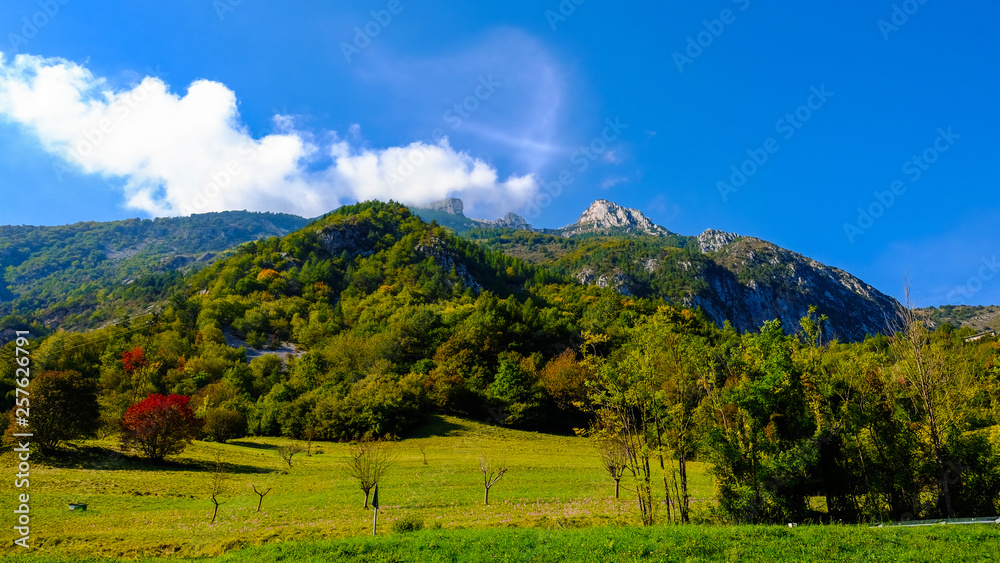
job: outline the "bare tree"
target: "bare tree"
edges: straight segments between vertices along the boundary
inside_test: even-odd
[[[503,477],[509,468],[505,460],[497,460],[491,461],[484,455],[479,456],[479,465],[483,478],[485,492],[484,497],[484,504],[488,505],[489,499],[489,493],[492,486]]]
[[[304,451],[302,447],[296,444],[290,444],[278,447],[276,451],[280,458],[291,468],[293,465],[292,457],[296,454]]]
[[[214,524],[217,516],[218,508],[221,504],[217,498],[224,492],[226,487],[227,475],[221,462],[221,458],[217,455],[215,459],[215,463],[212,474],[211,483],[211,498],[214,508],[211,524]]]
[[[602,465],[609,473],[615,484],[615,498],[619,499],[620,483],[624,471],[628,468],[628,458],[626,448],[619,437],[612,436],[610,437],[600,437],[596,439],[596,444]]]
[[[261,509],[263,498],[266,495],[272,490],[272,487],[268,487],[265,491],[261,492],[256,486],[256,484],[250,484],[253,490],[259,497],[259,502],[257,507],[256,512],[259,513]],[[260,488],[263,489],[263,486]]]
[[[307,445],[306,452],[307,456],[311,457],[311,447],[312,443],[318,435],[318,431],[315,424],[309,424],[304,431],[304,437],[307,441]]]
[[[902,312],[900,323],[895,327],[897,331],[891,342],[893,351],[898,359],[894,367],[903,386],[909,390],[913,404],[923,420],[928,440],[939,475],[938,486],[939,503],[947,517],[954,517],[952,493],[949,485],[954,479],[952,472],[953,463],[949,457],[945,438],[950,428],[962,425],[955,422],[964,414],[963,404],[967,404],[968,384],[966,374],[961,368],[961,353],[951,353],[950,359],[945,351],[931,343],[931,333],[917,316],[910,298],[910,289],[908,279],[905,288],[906,305]]]
[[[365,494],[364,508],[368,509],[370,492],[381,479],[392,463],[393,457],[389,444],[382,441],[362,441],[352,448],[347,465],[347,472],[350,477],[357,482],[359,487]]]

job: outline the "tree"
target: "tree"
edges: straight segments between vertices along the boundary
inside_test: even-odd
[[[218,508],[221,504],[217,498],[225,491],[227,476],[221,461],[221,457],[216,456],[210,484],[211,498],[214,508],[211,524],[214,524],[217,516]]]
[[[261,509],[263,499],[272,489],[272,487],[268,487],[267,489],[262,492],[256,486],[256,484],[250,484],[255,494],[259,495],[259,500],[256,512],[259,513]],[[260,488],[263,489],[263,486]]]
[[[663,475],[665,495],[668,500],[668,517],[678,517],[682,523],[689,523],[689,503],[687,463],[696,453],[696,413],[704,397],[712,371],[712,355],[706,338],[698,334],[704,328],[697,317],[688,311],[679,311],[671,307],[660,307],[656,313],[639,322],[631,333],[622,363],[638,374],[637,397],[648,401],[652,436]],[[664,459],[669,453],[677,459],[677,466],[668,469],[672,479],[667,479],[668,471]],[[676,512],[670,511],[673,506],[678,507]]]
[[[179,453],[197,437],[201,427],[201,421],[197,419],[188,404],[190,397],[179,395],[169,395],[151,394],[143,401],[128,408],[121,422],[123,449],[135,449],[153,461],[162,461],[166,456]]]
[[[213,440],[219,443],[225,443],[229,440],[239,438],[246,436],[247,428],[247,423],[246,416],[242,413],[235,410],[224,408],[213,408],[206,413],[204,421],[204,430]]]
[[[652,497],[652,474],[650,460],[654,448],[649,440],[653,433],[652,427],[655,392],[651,381],[634,365],[630,365],[632,359],[627,357],[621,362],[613,361],[591,352],[611,339],[607,336],[585,332],[586,343],[583,356],[583,364],[593,375],[589,403],[596,417],[592,427],[597,436],[615,436],[619,438],[626,456],[626,467],[636,480],[636,494],[643,525],[655,524],[655,509]]]
[[[280,446],[276,449],[276,452],[281,459],[287,464],[290,469],[293,465],[293,456],[305,450],[302,447],[296,444],[288,444]]]
[[[557,406],[563,410],[576,409],[574,405],[583,403],[587,397],[587,391],[585,383],[588,375],[586,371],[576,360],[576,352],[572,349],[568,349],[548,362],[540,372],[540,378],[548,395],[555,401]]]
[[[312,443],[318,436],[319,432],[317,427],[315,423],[311,422],[307,424],[304,430],[304,437],[307,442],[306,454],[310,457],[312,456],[311,449]]]
[[[816,420],[809,411],[801,369],[793,363],[792,350],[795,340],[785,335],[779,320],[766,322],[759,334],[744,334],[737,356],[731,359],[727,382],[721,391],[713,394],[711,408],[716,421],[708,434],[708,457],[712,462],[720,508],[736,521],[757,523],[800,521],[808,510],[808,497],[814,492],[812,479],[817,461]]]
[[[131,350],[123,351],[121,362],[126,376],[125,382],[129,391],[129,403],[133,404],[139,401],[141,397],[154,389],[153,378],[161,366],[160,362],[151,362],[140,345]]]
[[[907,305],[902,314],[899,329],[891,341],[891,348],[897,359],[893,369],[898,381],[907,392],[922,427],[922,433],[930,447],[937,478],[938,504],[944,516],[950,518],[955,516],[951,486],[958,479],[952,468],[956,465],[949,452],[948,436],[960,436],[966,425],[963,418],[968,412],[968,402],[971,398],[970,383],[967,372],[961,368],[959,354],[953,351],[949,352],[943,345],[934,343],[926,326],[917,318],[909,297],[909,286],[905,288]]]
[[[601,460],[602,466],[608,472],[615,483],[615,498],[619,499],[620,481],[628,464],[626,450],[620,438],[612,436],[610,437],[601,437],[596,439],[596,446]]]
[[[482,474],[485,492],[484,495],[484,504],[488,506],[489,500],[489,494],[492,486],[502,478],[507,473],[509,468],[505,460],[490,460],[484,455],[479,455],[479,467]]]
[[[90,437],[95,434],[100,425],[100,415],[97,402],[97,387],[95,379],[86,377],[75,371],[43,371],[35,374],[27,388],[29,395],[25,397],[17,397],[18,405],[27,408],[30,403],[31,414],[30,421],[33,440],[43,451],[51,451],[57,448],[65,441]],[[10,428],[16,428],[13,417]],[[11,417],[15,415],[16,410],[11,410]]]
[[[529,358],[524,358],[515,353],[506,353],[501,355],[500,365],[493,382],[490,386],[490,391],[496,401],[501,411],[508,414],[501,423],[513,425],[528,423],[538,418],[543,395],[536,371]]]
[[[357,482],[359,487],[365,494],[364,508],[368,509],[370,492],[382,478],[390,466],[393,460],[393,456],[388,443],[381,441],[362,441],[352,448],[347,465],[347,472],[351,479]]]

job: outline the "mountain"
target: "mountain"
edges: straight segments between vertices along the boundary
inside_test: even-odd
[[[502,219],[489,220],[469,218],[464,215],[464,205],[462,199],[448,198],[423,207],[409,206],[411,212],[427,222],[434,221],[459,233],[463,233],[476,228],[486,228],[490,229],[509,228],[532,231],[532,228],[523,217],[513,212],[507,213]]]
[[[640,211],[600,199],[588,207],[574,224],[558,229],[535,230],[521,217],[513,213],[496,220],[466,218],[462,200],[451,198],[420,208],[408,208],[412,216],[453,230],[472,243],[541,268],[529,275],[550,276],[614,290],[624,295],[662,299],[678,306],[699,308],[720,327],[727,321],[740,331],[756,331],[765,321],[780,318],[787,330],[797,331],[799,319],[814,305],[830,319],[828,336],[852,341],[862,339],[868,334],[892,332],[901,305],[852,275],[760,239],[709,229],[697,236],[682,236],[652,222]],[[265,213],[229,212],[165,219],[86,223],[60,227],[0,227],[0,267],[4,268],[6,286],[0,292],[0,316],[16,314],[54,326],[82,328],[102,324],[126,312],[142,310],[181,286],[185,276],[235,252],[234,247],[249,241],[298,233],[309,221],[300,217]],[[476,291],[491,284],[479,281],[466,264],[432,245],[423,244],[416,250],[429,255],[454,278]],[[368,251],[371,237],[396,236],[387,224],[387,233],[368,232],[364,237],[347,232],[323,231],[328,239],[327,251],[335,247],[349,254]],[[493,283],[497,291],[510,292],[518,287]],[[385,278],[385,274],[372,271],[369,279]]]
[[[0,317],[16,313],[51,326],[79,326],[107,319],[101,318],[90,319],[100,302],[106,301],[110,292],[125,288],[133,289],[133,300],[142,300],[147,296],[138,289],[148,283],[154,292],[183,273],[199,269],[213,262],[222,253],[244,242],[274,236],[283,236],[308,224],[311,220],[284,214],[231,211],[151,220],[132,219],[110,222],[86,222],[63,226],[0,226],[0,268],[5,280],[0,286]]]
[[[927,325],[933,328],[941,325],[948,324],[955,328],[968,326],[977,332],[983,332],[991,330],[1000,330],[1000,306],[987,306],[945,305],[940,307],[931,307],[918,309],[917,312]]]
[[[755,331],[768,320],[780,319],[788,331],[798,331],[798,323],[813,305],[830,318],[828,337],[851,341],[863,340],[866,335],[893,332],[901,310],[900,303],[850,274],[760,239],[710,229],[695,237],[679,235],[653,223],[638,210],[625,208],[607,200],[598,200],[582,213],[576,224],[535,233],[501,231],[472,233],[474,240],[510,255],[552,268],[555,273],[577,279],[581,284],[612,288],[627,296],[661,298],[680,306],[699,308],[720,326],[727,321],[742,332]]]
[[[600,198],[585,210],[574,224],[558,229],[544,231],[550,233],[565,236],[596,235],[636,235],[667,236],[671,234],[668,230],[655,224],[641,212],[637,210],[623,207],[617,204]]]
[[[845,271],[821,263],[758,238],[734,236],[728,243],[719,245],[718,232],[709,235],[713,243],[705,256],[704,268],[699,271],[692,262],[692,274],[707,283],[708,288],[684,298],[684,305],[700,308],[716,322],[729,321],[740,331],[754,330],[768,320],[779,318],[787,329],[797,330],[799,321],[813,304],[830,319],[830,337],[855,342],[875,333],[890,334],[896,330],[902,308],[897,301]],[[699,243],[707,237],[699,236]]]

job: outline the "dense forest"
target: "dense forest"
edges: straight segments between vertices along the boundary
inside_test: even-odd
[[[188,275],[170,274],[153,285],[167,298],[164,308],[93,331],[38,334],[31,340],[33,416],[71,407],[77,415],[58,427],[37,430],[42,455],[83,436],[120,434],[126,413],[152,395],[181,395],[199,421],[202,438],[223,441],[250,434],[332,440],[404,437],[430,413],[448,413],[526,429],[592,435],[612,473],[627,475],[645,518],[652,522],[655,498],[667,498],[668,518],[687,521],[686,462],[706,461],[713,467],[721,516],[733,522],[787,522],[807,518],[859,521],[996,514],[1000,497],[1000,345],[994,337],[966,343],[973,330],[939,323],[932,331],[911,314],[903,317],[894,332],[851,343],[828,339],[829,311],[813,309],[793,327],[775,320],[744,334],[659,295],[629,295],[571,279],[568,269],[548,268],[502,252],[503,242],[484,246],[423,221],[399,204],[374,202],[344,207],[291,234],[244,243],[216,263]],[[507,235],[538,237],[534,252],[551,252],[561,260],[600,260],[607,241],[562,241],[541,235]],[[0,349],[0,390],[11,415],[2,419],[8,438],[14,430],[17,341]],[[674,480],[653,483],[652,466],[673,467]],[[700,257],[678,239],[674,252],[696,261]],[[827,514],[813,512],[811,497],[825,497]],[[647,250],[644,240],[625,242],[638,256]],[[291,342],[301,354],[274,352]],[[248,361],[248,350],[270,351]]]
[[[166,287],[178,281],[182,273],[196,270],[209,264],[230,248],[248,240],[284,235],[308,224],[308,220],[293,215],[231,211],[151,220],[133,219],[102,223],[88,222],[62,226],[0,226],[0,315],[35,323],[36,329],[44,331],[43,327],[92,328],[108,323],[128,311],[141,310],[163,294]]]

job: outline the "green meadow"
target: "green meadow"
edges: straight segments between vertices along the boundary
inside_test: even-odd
[[[35,464],[31,473],[32,553],[114,556],[211,556],[241,547],[281,540],[314,540],[371,534],[373,511],[364,509],[364,494],[345,472],[351,444],[314,442],[311,455],[297,454],[290,469],[277,455],[276,448],[291,441],[281,438],[247,438],[224,444],[197,441],[162,466],[118,455],[116,441],[81,441],[77,455]],[[638,522],[624,479],[621,500],[613,499],[613,481],[600,469],[597,455],[589,439],[515,431],[449,417],[437,417],[413,437],[392,444],[394,462],[380,485],[380,532],[391,533],[394,521],[404,517],[422,519],[426,527],[453,530],[468,528],[531,527],[550,528],[630,524]],[[483,485],[478,463],[479,455],[506,460],[511,470],[491,489],[489,506],[483,504]],[[210,488],[216,456],[224,463],[227,481],[216,523],[211,525]],[[712,479],[696,464],[694,496],[707,514],[712,492]],[[14,498],[13,480],[3,480],[2,498]],[[259,498],[250,487],[271,490],[256,513]],[[68,511],[68,503],[87,503],[87,511]],[[10,453],[4,455],[3,466],[14,467]]]
[[[875,529],[846,526],[756,527],[711,525],[713,484],[703,465],[693,464],[694,517],[701,525],[641,527],[625,480],[620,501],[613,498],[613,481],[599,468],[596,454],[589,439],[515,431],[449,417],[438,417],[412,437],[393,444],[394,464],[380,485],[379,535],[371,538],[373,512],[363,508],[364,495],[344,472],[350,444],[312,443],[312,455],[298,454],[289,469],[274,451],[288,439],[251,438],[220,444],[199,441],[161,467],[117,454],[114,441],[82,441],[73,456],[34,462],[31,473],[31,551],[6,546],[1,553],[15,561],[76,561],[143,558],[193,558],[216,561],[630,561],[634,560],[697,561],[859,560],[871,561],[984,560],[1000,546],[998,528],[983,526]],[[484,505],[478,456],[506,459],[511,471],[491,489],[489,506]],[[213,524],[209,489],[216,457],[223,461],[227,479],[217,521]],[[395,532],[395,522],[421,520],[424,531]],[[271,489],[259,513],[251,483],[261,490]],[[14,499],[12,480],[4,480],[1,496]],[[70,503],[88,503],[87,511],[68,511]],[[14,466],[10,453],[3,456],[3,466]]]

